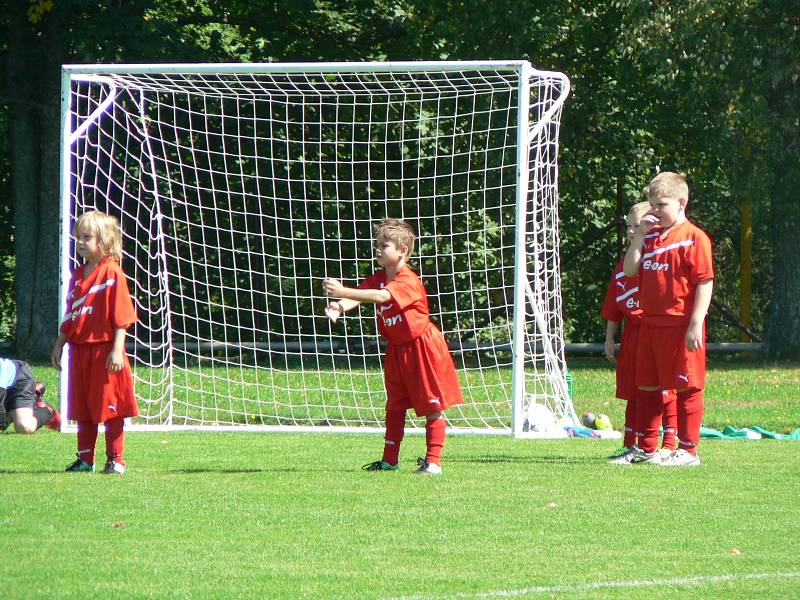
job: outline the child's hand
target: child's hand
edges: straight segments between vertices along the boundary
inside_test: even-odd
[[[116,373],[122,370],[123,366],[123,351],[120,349],[113,348],[109,354],[107,358],[105,366],[107,371],[110,373]]]
[[[328,296],[335,297],[341,297],[341,293],[344,288],[343,284],[338,280],[334,278],[325,278],[324,283],[325,291]]]
[[[691,352],[693,352],[701,350],[703,346],[702,329],[702,324],[694,325],[690,323],[686,333],[685,340],[686,348]]]
[[[614,341],[606,341],[604,345],[604,353],[606,358],[611,362],[616,362],[615,349],[615,345]]]
[[[334,301],[328,304],[325,309],[325,315],[331,322],[335,323],[341,315],[343,311],[341,306],[339,302]]]
[[[658,225],[660,219],[656,216],[650,213],[643,216],[640,222],[637,232],[638,234],[645,235],[651,231],[654,227]]]
[[[51,353],[51,364],[56,370],[61,371],[61,359],[63,351],[64,343],[60,342],[58,339],[55,344]]]

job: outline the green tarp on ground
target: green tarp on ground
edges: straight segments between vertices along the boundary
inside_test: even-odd
[[[700,432],[701,438],[718,439],[765,439],[788,440],[800,440],[800,428],[795,429],[792,433],[786,434],[782,434],[764,429],[758,426],[754,426],[743,428],[735,428],[728,425],[721,431],[706,427],[702,427]]]

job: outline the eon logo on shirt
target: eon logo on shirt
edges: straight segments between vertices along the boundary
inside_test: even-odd
[[[85,314],[92,314],[94,308],[90,306],[85,306],[80,309],[72,312],[71,316],[71,320],[74,321],[78,319],[81,316]]]
[[[384,322],[386,326],[390,327],[395,325],[398,323],[403,321],[401,313],[392,317],[384,318]]]
[[[661,271],[669,271],[669,263],[660,263],[655,261],[647,260],[642,262],[642,267],[644,270]]]
[[[628,298],[625,305],[629,309],[639,308],[639,301],[633,298]]]

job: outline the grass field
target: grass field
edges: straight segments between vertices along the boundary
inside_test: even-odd
[[[209,433],[132,433],[127,440],[128,473],[122,477],[62,473],[74,456],[75,436],[43,431],[34,436],[0,435],[0,573],[3,598],[530,598],[795,597],[800,586],[800,465],[797,441],[706,441],[701,445],[702,467],[670,470],[654,466],[614,467],[604,459],[618,442],[594,440],[529,441],[498,437],[453,436],[447,440],[443,478],[412,476],[414,459],[423,452],[424,438],[410,435],[404,442],[401,473],[366,473],[359,466],[380,456],[380,435]],[[706,424],[713,427],[756,424],[785,433],[799,426],[800,366],[718,361],[712,365]],[[614,374],[600,362],[574,363],[576,410],[607,411],[618,426],[622,405],[608,398]],[[54,386],[54,373],[38,367],[37,374]]]

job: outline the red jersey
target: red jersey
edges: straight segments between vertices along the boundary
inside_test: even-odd
[[[128,329],[137,319],[135,310],[129,291],[126,276],[117,262],[105,256],[88,276],[84,279],[85,265],[78,267],[73,273],[67,298],[67,311],[62,320],[60,329],[65,335],[68,342],[75,344],[106,342],[113,341],[116,329],[121,328]]]
[[[359,284],[358,289],[386,289],[391,295],[390,301],[376,305],[377,326],[380,335],[391,344],[408,344],[425,333],[430,325],[429,308],[426,291],[418,275],[404,264],[387,285],[385,271],[375,272]]]
[[[618,322],[625,320],[630,324],[637,324],[642,320],[643,312],[640,307],[639,294],[639,276],[629,277],[625,276],[623,268],[624,258],[619,261],[613,272],[601,310],[601,317],[609,321]]]
[[[656,326],[672,326],[688,323],[694,306],[697,284],[714,279],[711,242],[707,234],[687,220],[662,237],[660,228],[652,231],[646,236],[639,269],[640,306],[644,312],[644,322]]]

